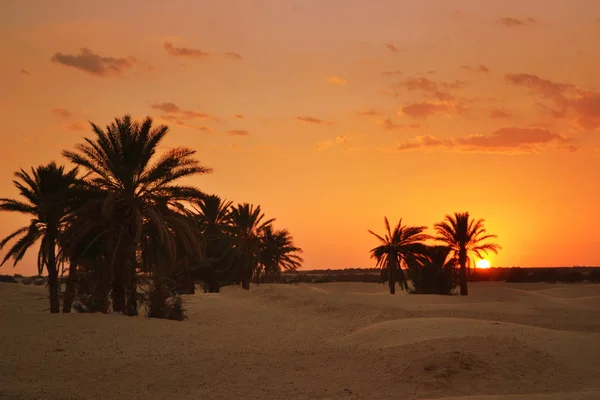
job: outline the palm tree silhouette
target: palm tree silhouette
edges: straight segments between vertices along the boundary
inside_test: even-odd
[[[77,145],[75,151],[64,151],[63,155],[73,163],[89,171],[88,182],[106,194],[95,205],[103,211],[104,223],[109,220],[115,245],[114,252],[113,311],[124,311],[129,315],[135,315],[137,311],[137,293],[136,272],[138,268],[138,252],[145,228],[155,232],[163,245],[168,245],[167,240],[172,234],[158,205],[174,209],[184,210],[183,202],[198,201],[204,194],[194,187],[181,185],[176,182],[182,178],[211,172],[211,169],[202,166],[192,157],[196,151],[186,148],[177,148],[166,151],[162,156],[156,157],[157,148],[168,132],[168,127],[163,125],[153,128],[152,119],[147,117],[141,123],[133,121],[128,114],[121,118],[117,118],[104,130],[91,122],[94,139],[85,138],[85,143]]]
[[[384,220],[386,231],[385,236],[381,236],[370,230],[368,231],[380,240],[381,245],[371,250],[371,258],[377,259],[377,267],[385,268],[388,272],[388,281],[390,290],[390,294],[395,294],[395,283],[397,279],[400,283],[400,287],[404,290],[408,290],[408,284],[401,267],[406,257],[418,257],[426,251],[425,246],[422,242],[430,238],[430,236],[422,232],[428,228],[424,226],[412,227],[402,225],[402,220],[401,218],[392,232],[387,216]]]
[[[299,253],[303,253],[302,249],[294,245],[293,238],[287,230],[274,230],[271,226],[267,226],[264,230],[261,238],[262,246],[260,256],[260,265],[264,270],[264,277],[269,282],[273,282],[281,276],[282,270],[290,271],[294,271],[301,266],[303,260]],[[261,272],[260,268],[257,272],[257,281],[260,280],[260,276]]]
[[[475,220],[471,218],[468,212],[462,213],[454,213],[454,215],[446,215],[444,221],[434,225],[438,235],[435,240],[442,242],[450,248],[459,265],[459,282],[461,295],[468,295],[467,276],[467,264],[471,255],[474,255],[480,258],[489,251],[496,253],[502,248],[498,244],[492,243],[484,243],[484,241],[498,237],[496,235],[486,234],[483,219]]]
[[[230,235],[232,231],[231,210],[232,202],[224,199],[216,195],[207,195],[195,205],[192,207],[195,211],[195,218],[200,229],[201,235],[203,239],[204,253],[204,259],[196,269],[195,276],[204,281],[204,288],[205,292],[215,293],[220,291],[220,285],[219,281],[225,273],[229,271],[232,266],[232,241]]]
[[[253,276],[260,263],[260,257],[262,244],[260,240],[265,230],[275,219],[266,219],[259,206],[254,206],[247,203],[236,205],[231,210],[233,248],[234,257],[236,265],[236,280],[242,283],[242,288],[248,290]]]
[[[40,239],[40,245],[37,262],[38,274],[42,274],[44,268],[47,270],[51,313],[59,313],[60,289],[58,278],[58,268],[57,245],[67,217],[72,209],[74,196],[72,190],[77,184],[77,168],[67,171],[53,162],[47,165],[32,168],[31,175],[22,169],[14,174],[18,178],[13,181],[24,200],[19,200],[4,198],[0,199],[0,211],[16,212],[31,216],[30,224],[20,228],[5,238],[0,243],[0,250],[12,240],[17,240],[8,251],[0,265],[4,264],[9,258],[13,258],[15,266],[32,246]]]

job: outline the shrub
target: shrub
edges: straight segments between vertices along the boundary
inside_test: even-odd
[[[29,285],[33,283],[34,281],[34,279],[30,277],[26,278],[23,278],[21,282],[21,283],[25,285]]]
[[[14,274],[13,277],[18,279],[22,279],[23,277],[23,275],[19,274]]]
[[[13,276],[7,275],[0,275],[0,282],[11,283],[17,283],[17,281]]]

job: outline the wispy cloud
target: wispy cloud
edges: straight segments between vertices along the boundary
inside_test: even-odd
[[[163,45],[164,48],[170,56],[181,57],[200,58],[204,58],[212,55],[211,53],[207,52],[197,49],[182,47],[175,47],[172,42],[165,42]]]
[[[527,128],[507,127],[495,131],[488,135],[473,135],[462,137],[438,138],[431,135],[418,136],[413,139],[398,142],[393,146],[381,149],[385,151],[402,151],[418,149],[441,149],[470,152],[488,152],[509,154],[528,153],[539,153],[550,147],[554,147],[570,151],[576,151],[578,147],[573,144],[573,140],[562,135],[543,128]]]
[[[341,135],[343,136],[338,136],[332,139],[331,138],[324,141],[320,142],[315,146],[315,150],[325,150],[333,147],[346,145],[348,141],[348,137]]]
[[[79,121],[73,121],[61,125],[62,128],[66,130],[78,132],[84,131],[86,129],[86,125],[83,122]]]
[[[461,65],[461,68],[467,71],[477,73],[489,73],[489,69],[487,66],[483,65],[479,65],[475,67],[473,67],[466,65]]]
[[[538,103],[544,112],[557,119],[566,118],[571,114],[574,118],[576,123],[584,130],[595,130],[600,128],[600,92],[582,89],[572,84],[554,82],[532,74],[520,73],[522,74],[509,74],[505,76],[506,80],[511,83],[518,86],[522,86],[530,89],[531,93],[553,102],[556,108],[552,108],[541,103]]]
[[[355,115],[363,117],[377,117],[382,115],[379,111],[372,109],[365,109],[363,110],[359,110],[354,112]]]
[[[237,119],[244,119],[245,117],[244,115],[240,114],[233,114],[233,117]]]
[[[399,70],[391,70],[389,71],[384,71],[383,70],[382,75],[389,76],[397,76],[403,74],[403,71]]]
[[[189,110],[182,110],[179,106],[172,102],[165,102],[161,103],[154,103],[150,105],[150,109],[159,110],[168,114],[161,117],[162,119],[167,120],[174,121],[189,120],[212,121],[217,121],[217,118],[207,113]],[[180,126],[184,126],[180,124]]]
[[[138,59],[132,56],[122,57],[121,58],[100,56],[87,48],[81,48],[79,54],[72,54],[56,53],[52,56],[51,61],[59,64],[77,69],[99,77],[116,76],[120,76],[125,70],[130,69],[137,63],[139,63]]]
[[[228,130],[226,133],[232,136],[245,136],[249,135],[249,132],[246,130]]]
[[[399,115],[405,115],[417,119],[425,119],[431,116],[436,113],[441,112],[446,112],[450,110],[449,106],[445,104],[438,104],[426,102],[422,102],[420,103],[414,103],[403,107],[399,113]]]
[[[390,42],[386,43],[385,44],[386,48],[391,52],[395,53],[400,52],[400,49],[395,46]]]
[[[326,79],[329,83],[337,85],[347,85],[348,83],[349,82],[345,79],[338,76],[332,76]]]
[[[529,26],[535,23],[537,21],[536,20],[530,17],[527,20],[513,17],[502,17],[496,22],[499,24],[503,25],[507,27],[518,27]]]
[[[389,131],[391,130],[395,130],[399,129],[404,128],[404,125],[394,123],[391,119],[392,118],[385,118],[387,119],[378,120],[375,122],[379,125],[383,125],[384,129]]]
[[[496,119],[498,119],[509,118],[513,116],[513,113],[503,108],[492,108],[490,111],[490,117]]]
[[[31,76],[30,72],[24,69],[20,69],[20,71],[19,72],[24,75],[29,76]]]
[[[160,110],[169,113],[176,113],[181,112],[181,110],[177,105],[172,102],[166,102],[164,103],[155,103],[150,106],[150,108]]]
[[[224,55],[224,57],[229,58],[233,60],[239,61],[243,60],[243,58],[240,54],[233,52],[226,52]]]
[[[53,109],[53,113],[58,116],[63,118],[67,118],[71,116],[72,114],[71,112],[64,108],[60,107]]]
[[[310,124],[329,125],[333,123],[328,121],[321,119],[309,116],[299,116],[295,118],[299,121]]]

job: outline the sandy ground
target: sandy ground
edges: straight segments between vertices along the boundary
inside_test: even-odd
[[[220,294],[198,294],[186,297],[189,320],[181,322],[98,314],[50,315],[43,311],[48,307],[44,287],[0,283],[0,399],[413,399],[480,400],[600,400],[600,285],[564,285],[485,283],[472,284],[470,297],[415,296],[402,293],[392,296],[385,293],[385,287],[377,284],[337,283],[310,285],[262,285],[247,292],[229,286]]]

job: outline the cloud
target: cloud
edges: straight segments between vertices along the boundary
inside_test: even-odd
[[[62,128],[66,130],[78,132],[84,131],[86,129],[86,125],[82,122],[78,121],[71,121],[73,122],[66,123],[61,125]]]
[[[383,150],[390,151],[401,151],[417,149],[442,149],[469,152],[488,152],[509,154],[528,153],[537,153],[543,151],[552,146],[569,151],[576,151],[577,149],[572,140],[550,130],[541,128],[527,128],[507,127],[495,131],[488,135],[472,135],[464,137],[439,138],[429,135],[418,136],[411,140],[397,142],[395,146]]]
[[[213,55],[211,53],[202,51],[203,50],[181,47],[174,47],[171,42],[165,42],[163,45],[164,49],[172,56],[179,57],[203,58]]]
[[[116,76],[120,76],[122,72],[133,67],[139,60],[132,56],[122,58],[106,57],[96,54],[91,50],[87,48],[81,48],[80,53],[75,55],[71,54],[55,53],[52,57],[50,61],[80,70],[99,77]]]
[[[326,79],[329,83],[337,85],[347,85],[348,83],[349,82],[345,79],[338,76],[332,76]]]
[[[239,61],[243,60],[243,58],[240,54],[233,52],[226,52],[224,55],[224,57],[229,58],[234,60]]]
[[[391,52],[396,53],[400,51],[400,49],[394,46],[392,43],[388,42],[389,43],[385,43],[386,48]]]
[[[320,142],[315,146],[315,150],[323,150],[337,146],[342,146],[348,143],[348,137],[346,136],[337,136],[336,138],[332,139],[328,139],[324,141]]]
[[[477,73],[489,73],[489,69],[487,66],[483,65],[479,65],[475,67],[473,67],[466,65],[461,65],[461,68],[467,71]]]
[[[330,125],[332,124],[332,122],[326,121],[318,118],[307,116],[299,116],[295,118],[302,122],[311,124]]]
[[[58,116],[60,117],[67,118],[71,116],[73,114],[64,108],[59,107],[57,108],[53,109],[53,113]]]
[[[249,132],[245,130],[228,130],[226,133],[233,136],[245,136],[249,135]]]
[[[390,118],[387,118],[383,120],[378,120],[375,122],[379,125],[383,125],[384,129],[387,130],[396,130],[402,128],[404,128],[404,125],[397,124],[393,122]]]
[[[496,119],[509,118],[513,116],[513,114],[509,111],[503,108],[494,108],[490,110],[490,117]]]
[[[379,116],[382,114],[378,111],[373,109],[366,109],[362,110],[356,111],[353,113],[358,116],[365,117],[374,117]]]
[[[172,115],[163,115],[158,118],[167,123],[171,123],[178,127],[186,129],[197,130],[207,133],[211,133],[213,131],[211,128],[203,126],[198,126],[190,124],[182,120],[178,116]]]
[[[239,119],[244,119],[245,117],[244,115],[240,114],[233,114],[234,118]]]
[[[383,71],[382,74],[386,76],[395,76],[403,74],[403,71],[397,70],[392,70],[388,71]]]
[[[426,95],[428,98],[432,98],[441,101],[454,101],[456,97],[449,92],[452,90],[461,89],[468,85],[468,82],[458,80],[451,82],[443,82],[437,83],[427,78],[423,77],[416,78],[410,77],[403,81],[392,85],[393,94],[396,98],[403,89],[410,91],[419,91]]]
[[[213,116],[207,113],[188,110],[183,110],[173,102],[164,102],[162,103],[154,103],[150,105],[150,108],[162,111],[170,115],[161,117],[166,120],[174,121],[187,119],[188,120],[209,120],[216,121],[217,119]]]
[[[554,82],[540,77],[536,75],[522,73],[520,74],[509,74],[505,76],[506,80],[515,85],[529,88],[531,93],[551,101],[555,104],[556,108],[553,108],[541,103],[537,104],[542,108],[543,112],[548,114],[557,119],[566,118],[571,114],[579,127],[585,130],[595,130],[600,128],[600,92],[591,91],[582,89],[572,84]]]
[[[166,102],[164,103],[155,103],[150,106],[150,108],[160,110],[169,113],[176,113],[181,111],[181,109],[175,104],[171,102]]]
[[[438,112],[448,111],[451,108],[447,105],[443,104],[437,104],[426,102],[421,102],[408,105],[403,107],[399,115],[406,115],[412,118],[425,119]]]
[[[526,20],[521,19],[512,17],[503,17],[498,20],[497,23],[503,25],[507,27],[517,27],[528,26],[531,24],[536,22],[536,20],[530,17]]]
[[[29,76],[31,76],[30,72],[24,69],[20,69],[20,71],[19,72],[24,75]]]

